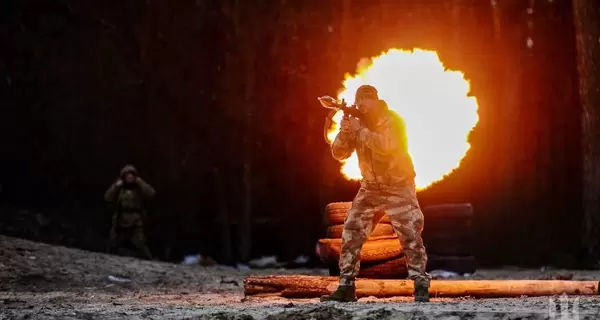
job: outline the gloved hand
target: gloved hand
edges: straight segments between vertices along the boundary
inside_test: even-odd
[[[353,133],[358,132],[361,128],[359,120],[355,118],[351,117],[343,117],[340,124],[341,126],[341,130],[348,133]]]

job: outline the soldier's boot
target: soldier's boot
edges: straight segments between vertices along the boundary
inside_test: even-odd
[[[144,235],[142,227],[138,226],[139,227],[135,227],[132,234],[131,239],[132,244],[139,250],[140,250],[144,257],[149,260],[154,260],[152,255],[151,252],[146,244],[146,239]]]
[[[154,260],[154,259],[149,248],[148,247],[144,242],[134,238],[132,242],[135,248],[139,250],[146,259],[150,260]]]
[[[354,285],[340,285],[332,294],[328,295],[321,296],[320,300],[323,302],[329,301],[346,302],[353,302],[357,301],[355,294],[356,289]]]
[[[113,225],[109,234],[109,237],[107,245],[107,253],[111,254],[115,254],[116,253],[117,245],[117,235],[114,224]]]
[[[414,279],[414,296],[415,302],[428,302],[430,301],[429,292],[428,293],[429,287],[429,281],[420,279],[416,279],[415,281]]]
[[[141,245],[137,248],[139,248],[146,259],[150,260],[154,260],[153,256],[152,256],[151,252],[147,246],[145,245]]]

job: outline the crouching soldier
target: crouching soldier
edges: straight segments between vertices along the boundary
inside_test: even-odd
[[[120,247],[123,242],[128,240],[148,259],[152,259],[151,252],[147,246],[143,230],[143,223],[146,213],[145,203],[147,199],[155,195],[155,191],[153,187],[139,177],[136,168],[131,165],[127,165],[121,170],[119,179],[109,187],[105,194],[105,200],[116,205],[116,209],[112,218],[112,226],[110,234],[109,252],[113,252]]]

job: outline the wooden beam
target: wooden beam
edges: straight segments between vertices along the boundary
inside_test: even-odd
[[[599,281],[528,280],[432,280],[429,291],[431,297],[460,297],[469,296],[477,298],[488,298],[534,296],[550,296],[563,294],[572,295],[598,295]],[[249,296],[278,296],[290,298],[313,298],[333,292],[338,287],[338,278],[323,276],[285,275],[278,276],[249,276],[244,279],[244,295]],[[374,296],[380,298],[400,296],[413,296],[413,280],[405,280],[357,279],[356,284],[357,288],[356,293],[358,297]]]

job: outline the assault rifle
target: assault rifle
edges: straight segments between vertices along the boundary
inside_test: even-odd
[[[348,106],[344,100],[340,102],[332,97],[330,96],[317,97],[323,107],[331,110],[325,120],[324,130],[323,133],[325,141],[329,144],[329,141],[327,135],[329,127],[330,128],[332,120],[334,116],[338,111],[342,111],[344,113],[344,117],[352,117],[360,119],[364,116],[358,109],[356,105]]]
[[[336,111],[341,111],[345,114],[343,115],[349,117],[362,118],[362,113],[358,109],[356,105],[348,106],[343,99],[340,103],[339,101],[330,96],[325,96],[317,98],[324,108],[331,109]]]

